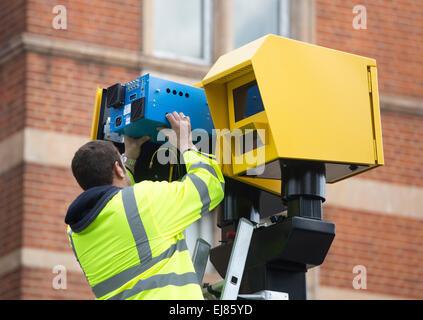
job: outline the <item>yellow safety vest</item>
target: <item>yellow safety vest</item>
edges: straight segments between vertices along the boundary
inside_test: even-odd
[[[182,181],[168,182],[143,181],[121,190],[111,198],[93,221],[86,228],[79,232],[73,232],[68,226],[68,234],[71,246],[97,299],[204,299],[201,290],[182,231],[213,209],[220,203],[224,195],[224,179],[220,169],[213,156],[189,150],[182,155],[186,164],[187,172]]]

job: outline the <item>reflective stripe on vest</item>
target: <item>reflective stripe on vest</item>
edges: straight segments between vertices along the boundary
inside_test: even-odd
[[[166,250],[158,256],[153,258],[148,262],[144,265],[139,264],[134,266],[119,273],[95,285],[92,289],[96,297],[98,298],[107,294],[117,289],[132,279],[138,276],[162,260],[169,258],[177,251],[182,251],[187,250],[185,239],[180,239],[177,243],[172,245]]]
[[[215,170],[212,165],[204,163],[205,162],[198,162],[192,165],[191,164],[190,170],[200,168],[208,170],[214,177],[220,181],[220,180],[217,175]],[[222,187],[222,190],[224,190],[224,182],[220,182]]]
[[[181,181],[184,181],[188,176],[199,193],[202,204],[201,212],[200,213],[201,217],[210,212],[209,208],[211,201],[208,188],[205,182],[200,178],[193,173],[187,173]],[[194,169],[200,168],[208,170],[214,177],[220,181],[216,173],[214,169],[211,165],[202,162],[198,162],[190,166],[189,170]],[[224,190],[224,183],[220,182],[223,190]]]
[[[151,249],[150,247],[148,238],[139,213],[135,197],[134,191],[132,187],[127,187],[122,190],[122,199],[126,216],[134,239],[138,253],[141,265],[145,264],[150,261],[151,261],[152,257]]]
[[[193,173],[190,173],[185,176],[188,176],[196,188],[200,196],[200,198],[202,205],[201,211],[200,213],[201,217],[210,212],[209,207],[211,201],[208,189],[206,183],[200,178]]]
[[[168,286],[166,285],[183,286],[189,284],[198,284],[198,277],[195,272],[188,272],[183,274],[178,274],[174,273],[154,275],[146,279],[141,279],[130,289],[125,290],[108,299],[109,300],[116,300],[125,299],[130,297],[143,291]]]
[[[71,243],[71,246],[77,261],[84,273],[85,275],[85,271],[83,269],[76,252],[74,244],[72,237],[73,231],[70,229],[68,233],[69,238]]]
[[[134,266],[128,269],[124,270],[101,282],[91,288],[96,297],[99,298],[117,289],[129,281],[138,276],[162,260],[169,258],[177,251],[184,251],[188,249],[184,238],[179,240],[158,256],[153,258],[147,235],[138,211],[133,187],[127,187],[122,190],[122,198],[125,212],[137,249],[140,260],[140,264]],[[173,278],[172,274],[156,275],[143,280],[138,281],[134,288],[122,292],[109,299],[124,299],[149,288],[159,288],[171,284],[182,286],[188,284],[193,283],[189,272]],[[144,284],[139,285],[140,281]],[[153,280],[148,280],[153,277]],[[198,279],[195,283],[198,283]]]

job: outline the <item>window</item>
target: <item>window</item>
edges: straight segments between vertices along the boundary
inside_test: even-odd
[[[247,0],[233,0],[234,38],[234,48],[237,48],[258,38],[270,33],[288,37],[289,35],[289,0]]]
[[[242,120],[260,112],[265,110],[264,108],[260,92],[259,93],[258,86],[256,80],[255,80],[233,90],[234,112],[235,118],[235,122]]]
[[[212,12],[211,5],[211,0],[154,0],[154,11],[153,24],[154,28],[153,45],[153,55],[160,57],[181,60],[188,62],[206,63],[210,63],[211,23],[211,16]]]

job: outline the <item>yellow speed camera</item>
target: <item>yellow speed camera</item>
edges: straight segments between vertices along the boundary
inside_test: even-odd
[[[283,161],[305,160],[325,163],[326,182],[332,183],[384,164],[378,92],[376,60],[273,35],[267,35],[220,57],[200,83],[204,89],[218,137],[217,155],[225,175],[280,195]]]

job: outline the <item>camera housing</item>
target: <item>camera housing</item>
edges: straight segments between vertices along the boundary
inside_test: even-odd
[[[118,83],[107,88],[105,94],[101,94],[100,100],[106,100],[107,109],[109,109],[110,125],[108,134],[122,134],[133,137],[140,137],[146,135],[151,135],[150,141],[157,143],[165,143],[165,139],[158,139],[158,134],[157,127],[170,127],[165,114],[175,111],[182,112],[190,117],[192,129],[202,129],[210,136],[214,127],[205,94],[203,89],[155,77],[148,74],[146,74],[136,79],[128,82],[122,85]]]
[[[384,161],[379,104],[376,60],[274,35],[267,35],[222,56],[215,63],[199,85],[204,89],[216,129],[223,130],[218,140],[217,155],[222,164],[222,169],[225,175],[276,194],[281,195],[281,181],[284,165],[280,165],[295,160],[322,162],[325,167],[326,181],[330,184],[382,165]],[[237,146],[237,140],[245,139],[248,132],[255,132],[254,145],[248,149]],[[224,155],[230,147],[230,162],[224,160]],[[249,158],[258,160],[253,163],[245,160]],[[254,169],[261,168],[265,170],[255,170],[259,173],[254,175]]]

